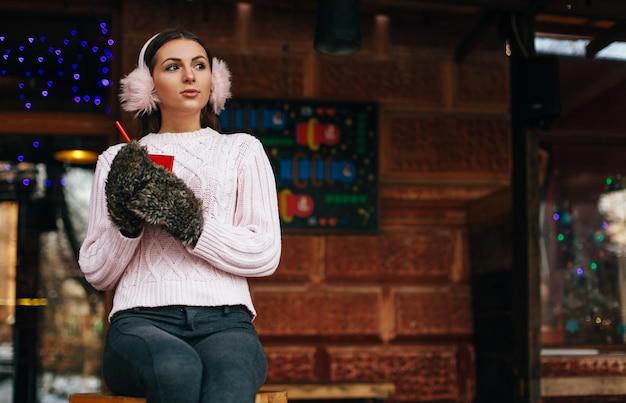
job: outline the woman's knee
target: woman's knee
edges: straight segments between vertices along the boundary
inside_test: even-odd
[[[264,381],[267,374],[267,359],[263,348],[257,336],[246,332],[225,332],[224,334],[210,338],[210,341],[200,347],[198,352],[204,362],[204,365],[207,370],[207,376],[214,380],[219,379],[222,381],[229,379],[246,379],[253,383],[258,383],[260,387]]]
[[[197,355],[181,354],[183,355],[163,355],[158,358],[153,360],[150,370],[144,374],[149,401],[168,402],[185,402],[198,401],[202,385],[202,363]]]
[[[183,341],[153,327],[147,326],[142,328],[127,326],[122,329],[118,328],[111,329],[105,349],[106,375],[110,383],[140,390],[172,390],[183,385],[190,389],[194,389],[194,384],[199,389],[202,378],[202,362],[196,351]]]

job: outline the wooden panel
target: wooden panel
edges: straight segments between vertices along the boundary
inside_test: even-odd
[[[70,395],[69,403],[146,403],[146,398],[136,398],[120,396],[116,396],[93,393],[86,393],[84,394],[76,394]],[[263,391],[258,393],[256,397],[255,403],[287,403],[287,392],[283,391]]]
[[[542,378],[541,383],[541,397],[572,396],[591,396],[614,395],[626,395],[626,378],[622,376],[607,376],[605,377],[579,377],[557,378]]]
[[[340,383],[314,384],[273,384],[266,386],[275,389],[285,390],[290,399],[295,400],[344,399],[383,399],[391,396],[395,391],[395,386],[390,383]]]
[[[57,113],[9,112],[0,111],[0,133],[11,133],[15,134],[22,133],[28,134],[33,133],[44,135],[72,135],[76,134],[85,135],[114,135],[116,131],[112,118],[103,115],[95,114]]]
[[[70,395],[69,402],[72,403],[145,403],[147,399],[141,398],[136,398],[120,396],[115,396],[99,394],[88,393],[84,394],[76,394]]]
[[[283,391],[265,391],[257,394],[256,398],[255,403],[287,403],[288,396],[287,392]]]
[[[515,335],[513,311],[512,286],[512,234],[510,189],[506,188],[468,205],[468,238],[470,254],[472,306],[476,373],[476,395],[479,401],[490,401],[515,402],[517,398],[515,376],[512,365],[514,354],[514,339]]]

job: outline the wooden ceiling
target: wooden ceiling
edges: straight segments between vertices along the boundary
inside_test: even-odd
[[[626,141],[626,103],[624,99],[626,92],[626,61],[593,59],[598,52],[615,41],[626,41],[626,1],[622,0],[393,0],[362,0],[361,7],[364,12],[378,12],[399,15],[421,15],[420,21],[430,21],[430,25],[448,26],[451,46],[455,46],[455,60],[460,63],[477,48],[502,46],[502,22],[515,16],[526,16],[531,22],[532,35],[538,36],[545,35],[585,39],[589,40],[584,57],[559,57],[560,103],[560,115],[552,124],[546,136],[568,141]]]
[[[490,28],[496,26],[502,19],[509,18],[511,14],[533,16],[535,33],[579,37],[591,40],[587,50],[587,57],[591,57],[615,40],[626,40],[626,1],[616,0],[418,0],[362,0],[361,7],[364,12],[397,13],[421,13],[424,18],[447,20],[452,24],[462,19],[468,23],[470,30],[463,33],[464,37],[457,45],[459,48],[466,47],[469,42],[476,41],[480,35],[489,32]]]

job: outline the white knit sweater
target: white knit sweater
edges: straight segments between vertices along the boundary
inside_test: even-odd
[[[199,306],[244,305],[256,316],[246,278],[268,276],[277,269],[281,252],[281,234],[278,214],[276,185],[272,169],[261,143],[251,135],[242,133],[226,135],[207,128],[195,132],[183,133],[150,134],[139,140],[151,154],[166,154],[175,156],[173,171],[203,202],[204,228],[195,247],[187,247],[158,226],[146,225],[138,238],[125,238],[109,219],[104,188],[112,160],[123,144],[111,146],[100,155],[96,166],[90,204],[90,218],[86,237],[80,249],[79,264],[87,280],[98,290],[115,290],[112,309],[109,318],[116,312],[135,307],[151,307],[173,305]]]

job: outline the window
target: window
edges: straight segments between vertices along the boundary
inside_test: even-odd
[[[540,215],[542,274],[542,340],[544,346],[616,346],[624,344],[626,316],[626,289],[620,285],[625,283],[626,267],[625,243],[626,231],[626,217],[626,198],[620,191],[622,187],[621,177],[626,171],[626,147],[602,146],[554,145],[546,150],[546,174],[543,182]]]

